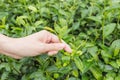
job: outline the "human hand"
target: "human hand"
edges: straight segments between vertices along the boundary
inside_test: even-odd
[[[60,42],[59,38],[55,35],[45,30],[43,30],[41,31],[28,36],[21,38],[7,38],[7,41],[4,43],[0,52],[6,55],[14,58],[19,59],[24,57],[35,56],[39,55],[43,53],[48,53],[48,55],[53,55],[58,53],[58,51],[63,49],[68,52],[71,53],[72,51],[69,45],[64,42],[65,41]]]

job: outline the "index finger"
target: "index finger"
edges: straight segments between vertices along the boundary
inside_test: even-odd
[[[51,42],[56,43],[61,43],[60,39],[55,35],[51,33]]]
[[[64,42],[65,46],[64,50],[70,53],[72,53],[72,50],[68,44],[63,40],[62,41],[63,44]]]
[[[65,44],[65,46],[64,50],[70,53],[72,52],[72,49],[70,47],[64,40],[60,40],[57,36],[51,33],[51,42],[56,43],[61,43]]]

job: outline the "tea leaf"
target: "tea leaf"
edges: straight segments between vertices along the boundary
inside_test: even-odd
[[[48,27],[44,27],[44,29],[49,31],[53,33],[56,33],[52,28]]]
[[[120,49],[120,39],[113,41],[111,45],[111,48],[116,49]]]
[[[83,71],[83,67],[84,69],[83,63],[79,57],[75,57],[74,60],[77,67],[82,73]]]
[[[102,74],[101,70],[98,70],[100,69],[96,67],[92,67],[90,70],[97,80],[102,80]]]
[[[104,31],[103,36],[106,37],[111,34],[114,30],[116,26],[116,24],[115,23],[111,23],[109,24],[105,26],[104,25],[103,33]]]
[[[31,5],[27,7],[29,8],[28,9],[32,10],[33,12],[37,12],[37,11],[36,7],[35,7]]]

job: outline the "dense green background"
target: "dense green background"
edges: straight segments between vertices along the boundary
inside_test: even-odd
[[[57,35],[71,45],[71,46],[73,50],[72,54],[69,54],[63,51],[60,51],[57,55],[50,57],[46,55],[37,56],[35,57],[25,58],[20,60],[16,60],[6,56],[2,55],[0,55],[0,80],[120,80],[120,21],[120,0],[0,0],[0,33],[13,37],[21,37],[26,36],[39,31],[43,29],[47,26],[52,28],[53,29],[58,33]]]

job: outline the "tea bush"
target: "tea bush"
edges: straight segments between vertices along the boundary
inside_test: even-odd
[[[11,37],[23,37],[39,31],[45,29],[43,28],[47,26],[57,32],[57,35],[62,39],[66,41],[71,47],[73,51],[71,54],[67,53],[68,52],[60,51],[57,55],[53,56],[41,55],[34,57],[32,57],[24,58],[20,60],[16,60],[6,56],[2,55],[0,55],[0,76],[1,80],[120,80],[120,24],[120,1],[118,0],[0,0],[0,33]]]

